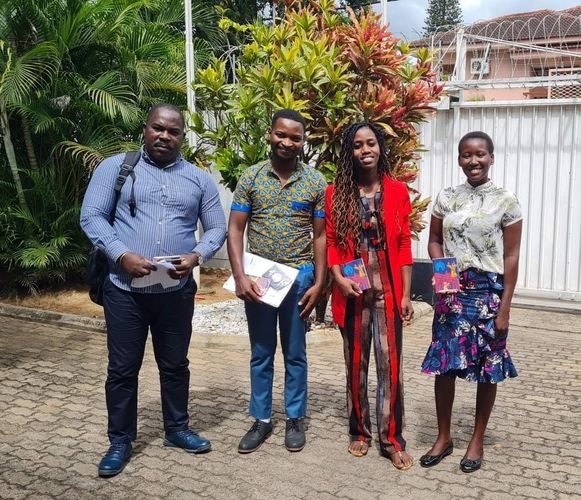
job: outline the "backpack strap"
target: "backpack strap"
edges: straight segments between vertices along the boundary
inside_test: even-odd
[[[141,151],[132,151],[126,153],[118,174],[114,188],[115,194],[115,204],[109,220],[110,225],[113,225],[115,217],[117,205],[119,200],[122,188],[128,176],[131,176],[132,180],[131,192],[130,196],[129,205],[131,216],[135,218],[136,212],[136,204],[134,190],[135,176],[134,169],[141,156]]]

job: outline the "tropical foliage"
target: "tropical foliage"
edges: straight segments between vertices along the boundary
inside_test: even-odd
[[[271,0],[223,0],[220,4],[221,10],[231,19],[239,23],[253,22],[259,18],[261,13],[264,11],[266,6],[271,4]]]
[[[198,71],[196,88],[199,107],[203,108],[195,118],[194,124],[210,160],[221,173],[223,183],[233,190],[244,168],[268,157],[265,133],[270,124],[269,120],[275,110],[282,108],[297,109],[307,118],[309,131],[304,158],[323,172],[330,181],[333,177],[343,129],[352,122],[364,119],[379,124],[388,136],[389,157],[395,177],[409,183],[417,176],[418,152],[421,146],[415,125],[425,120],[442,91],[442,87],[436,85],[429,52],[425,49],[412,49],[406,44],[395,38],[371,11],[357,15],[350,9],[348,19],[337,11],[333,0],[324,0],[309,3],[287,0],[285,16],[272,27],[257,23],[242,25],[226,18],[221,21],[223,29],[236,32],[241,41],[235,66],[231,68],[224,59],[215,58],[204,68]],[[425,210],[428,202],[415,193],[413,204],[412,225],[416,232],[423,228],[421,213]]]
[[[166,101],[185,107],[186,78],[183,36],[184,22],[183,3],[172,0],[1,0],[0,5],[0,136],[0,234],[0,280],[4,286],[17,281],[31,289],[79,273],[87,252],[87,242],[78,229],[78,213],[85,186],[93,168],[104,157],[137,147],[146,110],[155,102]],[[214,47],[223,44],[224,35],[217,25],[217,16],[211,0],[193,0],[197,65],[206,64]]]

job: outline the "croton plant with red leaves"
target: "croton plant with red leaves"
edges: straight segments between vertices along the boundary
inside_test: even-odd
[[[437,85],[431,63],[431,55],[427,49],[412,49],[404,42],[396,38],[371,10],[345,13],[337,11],[333,0],[307,1],[285,0],[278,3],[284,6],[284,16],[273,25],[262,24],[240,25],[224,17],[221,22],[222,28],[239,41],[238,45],[197,72],[195,85],[199,112],[191,119],[207,158],[221,173],[223,183],[233,190],[242,171],[249,166],[268,157],[268,144],[264,135],[273,112],[284,107],[299,110],[308,121],[308,133],[304,159],[318,168],[332,181],[342,132],[347,125],[360,120],[369,120],[379,125],[385,131],[390,163],[395,177],[409,184],[416,180],[421,143],[416,126],[427,119],[434,112],[433,105],[441,96],[444,87]],[[422,217],[429,201],[410,187],[412,194],[412,228],[416,234],[425,227]]]

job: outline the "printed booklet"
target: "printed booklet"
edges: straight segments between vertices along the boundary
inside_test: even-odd
[[[371,286],[365,266],[364,261],[360,258],[354,260],[347,263],[341,265],[341,268],[343,276],[355,282],[359,285],[359,289],[362,291],[369,289]]]
[[[261,302],[278,308],[287,295],[299,272],[299,270],[244,251],[244,271],[252,280],[256,282],[261,290],[264,289],[264,293],[261,297]],[[233,276],[230,277],[223,286],[226,290],[235,293],[235,281]]]
[[[459,276],[457,270],[457,261],[455,257],[451,257],[447,258],[439,258],[433,259],[434,283],[434,290],[436,294],[454,293],[460,290]]]
[[[263,276],[253,276],[249,275],[249,278],[257,284],[262,295],[264,295],[268,289],[271,284],[271,279]]]

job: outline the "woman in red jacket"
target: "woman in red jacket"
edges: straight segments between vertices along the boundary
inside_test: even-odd
[[[347,378],[347,399],[350,441],[348,451],[359,458],[367,453],[371,440],[370,412],[367,391],[367,379],[370,350],[373,343],[377,369],[377,427],[381,452],[390,459],[396,468],[406,470],[413,466],[413,459],[405,450],[406,442],[402,435],[404,420],[402,365],[402,320],[410,320],[413,313],[410,297],[411,269],[412,261],[409,217],[411,206],[406,185],[391,178],[383,133],[373,124],[365,122],[352,125],[345,131],[334,185],[328,187],[326,197],[328,264],[334,280],[332,295],[332,312],[343,336]],[[356,282],[345,277],[341,266],[362,257],[368,275],[370,288],[362,290]]]

